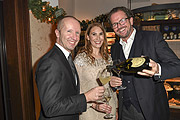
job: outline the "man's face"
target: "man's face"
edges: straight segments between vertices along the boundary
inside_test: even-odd
[[[133,20],[132,16],[131,18],[127,18],[126,14],[122,11],[117,11],[116,13],[112,14],[110,18],[112,25],[112,27],[115,33],[120,37],[125,39],[129,38],[132,31]]]
[[[61,45],[63,47],[68,51],[71,52],[73,49],[74,51],[74,49],[78,43],[80,39],[80,36],[81,30],[79,22],[72,18],[64,18],[62,22],[62,27],[60,29],[59,33],[56,33],[57,41],[57,43]]]

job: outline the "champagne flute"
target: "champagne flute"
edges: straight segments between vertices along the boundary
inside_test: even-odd
[[[108,83],[111,79],[112,74],[111,69],[108,68],[108,65],[106,68],[101,71],[99,71],[97,77],[97,81],[100,86],[102,86]],[[104,95],[104,99],[102,101],[109,105],[109,102],[112,96],[112,92],[111,88],[106,88]],[[106,119],[110,119],[114,117],[116,115],[114,115],[110,113],[105,113],[107,114],[103,117]]]
[[[106,88],[106,90],[104,94],[105,101],[108,106],[109,104],[109,102],[112,96],[112,92],[111,88]],[[105,114],[104,119],[111,119],[116,116],[110,113],[106,113],[106,116]]]
[[[109,70],[107,66],[105,69],[99,71],[97,75],[97,81],[100,86],[102,86],[109,82],[111,79],[112,74],[110,70]]]
[[[121,70],[119,70],[116,68],[112,68],[112,71],[117,74],[117,76],[121,78],[123,81],[123,76],[119,73],[121,73]],[[122,85],[120,86],[114,87],[118,90],[123,90],[127,88],[128,87]],[[113,60],[113,64],[114,66],[121,63],[120,59],[116,59],[118,60]]]

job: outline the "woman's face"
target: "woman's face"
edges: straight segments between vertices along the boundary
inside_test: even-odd
[[[93,49],[97,49],[98,48],[99,50],[102,45],[104,41],[104,34],[101,28],[97,26],[93,26],[95,27],[91,28],[89,35],[87,37],[88,41],[89,39]]]

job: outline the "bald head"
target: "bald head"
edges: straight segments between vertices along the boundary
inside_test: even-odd
[[[78,22],[80,26],[80,21],[76,18],[72,16],[64,16],[64,17],[60,19],[57,25],[57,29],[60,30],[61,30],[64,25],[64,24],[67,20],[68,23],[69,20],[73,20],[74,22],[74,20]]]

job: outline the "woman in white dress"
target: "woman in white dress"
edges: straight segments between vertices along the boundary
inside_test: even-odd
[[[80,50],[75,58],[74,62],[79,76],[80,82],[80,90],[82,93],[87,91],[97,86],[98,86],[98,84],[96,80],[97,75],[99,71],[104,69],[108,64],[112,63],[112,60],[110,55],[108,54],[107,43],[106,33],[104,29],[101,24],[97,23],[91,23],[93,24],[89,25],[86,31],[85,36],[85,46]],[[117,103],[117,99],[116,92],[113,92],[113,95],[109,102],[109,105],[103,103],[94,102],[88,103],[87,107],[87,111],[85,112],[80,115],[80,120],[104,120],[104,117],[106,113],[110,113],[115,115],[111,120],[116,120],[117,116],[116,116],[116,108],[118,107]],[[106,84],[105,87],[109,87],[109,83]],[[118,78],[113,76],[115,80],[116,79],[120,79]],[[119,82],[119,85],[121,85],[121,82]]]

